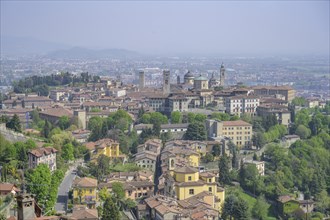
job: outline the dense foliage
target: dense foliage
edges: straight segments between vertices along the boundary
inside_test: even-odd
[[[95,82],[99,81],[99,77],[97,76],[92,76],[88,74],[88,72],[83,73],[79,76],[65,72],[63,72],[59,74],[55,74],[44,76],[38,76],[36,75],[28,77],[25,78],[13,83],[14,91],[14,92],[19,93],[24,93],[35,92],[43,96],[48,96],[49,92],[49,86],[60,86],[72,84],[70,85],[74,86],[78,84],[91,82]]]
[[[189,140],[198,140],[202,141],[207,139],[206,130],[204,123],[196,122],[189,124],[186,132],[184,136],[184,139]]]

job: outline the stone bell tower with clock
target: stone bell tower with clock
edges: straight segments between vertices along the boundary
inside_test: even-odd
[[[170,71],[168,70],[163,70],[163,94],[169,94],[170,92]]]

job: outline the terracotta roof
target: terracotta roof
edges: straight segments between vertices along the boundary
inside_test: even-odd
[[[74,210],[72,216],[72,217],[78,219],[76,220],[85,219],[94,218],[98,219],[98,213],[96,209],[85,209],[83,210]]]
[[[51,102],[51,98],[50,100],[48,97],[42,96],[38,96],[36,97],[25,97],[22,99],[26,102],[27,101],[47,101]]]
[[[120,144],[114,140],[110,139],[111,138],[107,138],[105,139],[101,139],[95,142],[93,143],[95,143],[95,147],[100,148],[105,148],[107,146],[111,146],[113,144]]]
[[[223,126],[252,126],[252,125],[242,120],[238,120],[234,121],[223,121]]]
[[[211,173],[207,172],[202,172],[201,174],[200,172],[200,177],[204,177],[208,178],[215,177],[215,175]]]
[[[45,147],[43,148],[37,148],[29,151],[29,153],[30,153],[37,157],[42,157],[44,155],[48,155],[56,153],[58,151],[54,148],[50,147]]]
[[[284,196],[279,196],[278,201],[282,203],[285,203],[291,200],[295,200],[294,199],[292,196],[288,195],[282,195]]]
[[[147,198],[149,199],[145,199],[146,204],[151,208],[153,208],[161,204],[162,203],[154,198]]]
[[[197,180],[199,181],[188,182],[184,182],[176,183],[176,185],[181,186],[197,186],[210,185],[214,185],[218,184],[214,182],[215,183],[207,183],[201,180]]]
[[[276,90],[292,90],[294,89],[290,86],[273,86],[259,85],[261,86],[256,86],[252,87],[252,89],[257,90],[261,89]]]
[[[76,187],[92,188],[96,188],[97,186],[97,180],[92,178],[86,177],[82,178],[76,178],[71,186]]]
[[[10,192],[12,189],[13,191],[13,189],[15,185],[14,184],[6,183],[0,183],[0,192]]]
[[[49,116],[60,117],[64,116],[68,116],[69,118],[73,117],[73,114],[71,110],[64,108],[51,108],[49,109],[48,109],[39,113],[39,114]]]
[[[198,172],[198,170],[192,167],[183,167],[178,169],[174,172],[179,173],[194,173]]]

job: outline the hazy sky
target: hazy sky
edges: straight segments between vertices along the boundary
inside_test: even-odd
[[[42,2],[38,1],[1,1],[1,35],[31,37],[48,41],[62,43],[74,46],[82,46],[92,48],[123,48],[148,53],[195,53],[209,54],[242,53],[283,54],[316,53],[329,54],[329,1],[314,1],[270,1],[266,2],[256,1],[211,1],[207,2],[197,1],[160,1],[156,2],[146,1],[126,1],[122,2],[90,1],[51,1]]]

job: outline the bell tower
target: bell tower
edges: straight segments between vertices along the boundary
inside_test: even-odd
[[[220,86],[225,86],[225,69],[223,64],[222,62],[220,69]]]
[[[169,94],[170,92],[170,71],[168,70],[163,70],[163,94]]]
[[[145,86],[145,74],[143,70],[142,70],[140,71],[139,72],[139,89],[143,89]]]

